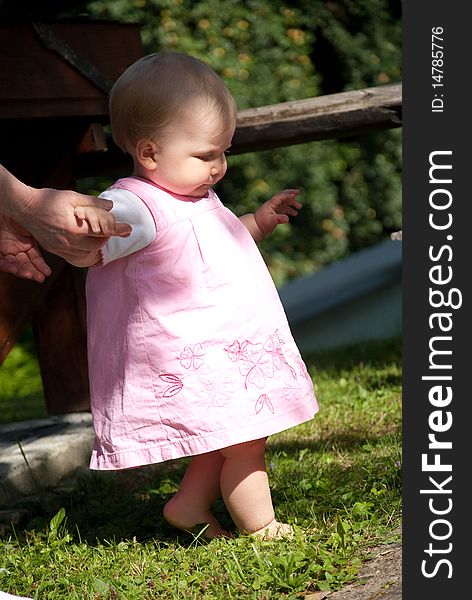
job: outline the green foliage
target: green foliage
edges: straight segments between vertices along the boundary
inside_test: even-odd
[[[40,372],[31,331],[28,330],[17,345],[13,348],[0,368],[0,423],[6,423],[28,419],[46,417],[46,411]]]
[[[223,78],[235,97],[241,109],[396,82],[401,79],[401,3],[397,0],[339,0],[331,3],[320,0],[296,0],[290,3],[279,0],[114,0],[92,0],[87,4],[86,15],[94,17],[142,23],[142,37],[146,52],[177,50],[192,54],[210,63]],[[316,142],[269,151],[230,157],[228,173],[217,190],[224,202],[238,214],[251,211],[278,190],[288,187],[300,187],[303,210],[291,225],[282,227],[260,246],[277,285],[290,278],[309,273],[354,251],[387,238],[390,233],[401,228],[401,131],[378,131],[355,139]]]

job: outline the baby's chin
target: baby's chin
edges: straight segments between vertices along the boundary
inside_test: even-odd
[[[195,198],[202,198],[208,196],[209,190],[210,190],[212,186],[210,185],[205,184],[201,186],[200,186],[188,195]]]
[[[177,196],[185,197],[189,197],[197,199],[203,198],[208,196],[209,191],[212,186],[208,184],[204,184],[193,189],[183,189],[172,186],[165,187],[161,185],[155,184],[162,189],[168,192]]]

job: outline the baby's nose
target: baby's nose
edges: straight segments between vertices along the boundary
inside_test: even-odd
[[[222,153],[221,157],[213,161],[212,166],[211,164],[210,174],[212,178],[221,178],[225,174],[226,170],[226,156]]]
[[[223,164],[221,161],[217,161],[215,162],[214,162],[211,168],[210,173],[212,177],[216,177],[217,176],[222,172],[223,168]]]

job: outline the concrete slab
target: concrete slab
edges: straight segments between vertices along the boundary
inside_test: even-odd
[[[64,481],[72,478],[83,472],[87,472],[94,435],[90,413],[74,413],[41,419],[0,425],[0,508],[8,508],[14,505],[19,498],[58,486]]]

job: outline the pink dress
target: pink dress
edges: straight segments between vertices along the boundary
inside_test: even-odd
[[[128,256],[89,270],[87,282],[88,354],[93,419],[96,436],[90,466],[94,469],[121,469],[204,453],[276,433],[311,419],[318,410],[311,379],[293,339],[275,286],[255,242],[241,221],[223,205],[212,190],[201,199],[172,195],[141,179],[129,177],[118,181],[112,187],[130,190],[145,203],[154,218],[157,231],[155,241],[145,248]]]

